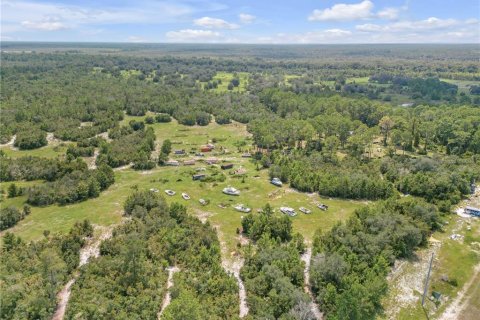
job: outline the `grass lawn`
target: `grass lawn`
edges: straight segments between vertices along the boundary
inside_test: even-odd
[[[57,145],[48,145],[37,149],[29,150],[23,150],[13,149],[9,146],[5,146],[0,148],[8,157],[15,158],[26,156],[34,156],[48,158],[55,158],[64,155],[68,147],[68,143],[64,142]]]
[[[473,284],[471,288],[467,293],[469,300],[467,306],[461,313],[459,319],[477,319],[480,312],[480,272],[474,280],[473,279]]]
[[[284,75],[284,83],[285,85],[289,85],[291,84],[291,80],[297,79],[302,77],[302,75],[289,74],[285,74],[287,75]]]
[[[233,210],[232,205],[242,203],[251,208],[254,213],[268,202],[276,209],[276,214],[280,214],[278,208],[282,206],[290,206],[297,209],[301,206],[309,207],[314,212],[308,216],[299,212],[297,216],[292,218],[294,230],[299,232],[310,241],[316,229],[321,228],[328,231],[336,222],[347,219],[357,207],[363,206],[364,202],[334,199],[322,199],[316,194],[300,193],[285,186],[280,188],[270,184],[267,170],[256,171],[256,166],[251,159],[240,157],[240,153],[235,145],[249,138],[244,124],[234,123],[227,125],[220,125],[213,123],[206,127],[195,126],[187,127],[173,121],[169,123],[153,124],[159,143],[168,138],[174,142],[173,149],[184,149],[189,151],[215,139],[216,150],[222,147],[230,151],[226,154],[215,151],[205,157],[215,156],[225,162],[234,163],[234,169],[244,167],[247,171],[244,179],[229,174],[228,170],[221,170],[218,165],[210,166],[198,161],[195,166],[159,167],[149,171],[124,170],[115,172],[117,182],[97,198],[66,206],[32,207],[32,213],[10,230],[28,241],[41,238],[44,230],[54,232],[67,232],[76,221],[88,219],[94,224],[109,225],[120,221],[123,210],[122,206],[126,198],[135,188],[142,189],[157,188],[163,195],[165,189],[175,190],[177,194],[171,197],[166,196],[168,203],[179,202],[188,206],[189,212],[207,220],[213,225],[218,226],[223,234],[228,250],[233,251],[236,245],[236,229],[241,226],[241,217],[245,214]],[[227,179],[223,182],[209,182],[193,181],[191,177],[197,167],[205,167],[207,175],[224,174]],[[14,205],[20,208],[27,197],[19,197],[12,199],[6,199],[1,205]],[[230,185],[242,191],[239,197],[224,195],[222,189]],[[316,203],[326,203],[330,208],[325,212],[315,207]],[[187,202],[181,198],[181,192],[186,192],[193,198]],[[197,201],[201,198],[211,201],[204,207]],[[126,117],[126,121],[133,118],[138,119],[142,117]],[[248,145],[241,148],[246,149],[250,147],[248,139]],[[220,208],[218,204],[223,204],[226,208]],[[8,182],[3,187],[7,188]]]
[[[460,80],[448,79],[439,79],[442,81],[457,85],[458,87],[458,91],[459,93],[463,92],[465,93],[469,93],[470,87],[470,86],[475,85],[479,85],[480,83],[479,81]]]
[[[226,92],[231,90],[228,90],[228,85],[230,82],[234,77],[234,73],[224,72],[216,72],[218,73],[214,76],[212,80],[221,80],[221,82],[216,89],[210,89],[214,92]],[[239,72],[238,71],[237,76],[239,78],[240,82],[239,86],[234,88],[231,92],[244,92],[248,83],[248,78],[249,74],[246,72]],[[205,82],[201,82],[205,85],[207,83]]]
[[[122,77],[127,79],[133,76],[137,76],[141,74],[141,72],[140,70],[136,70],[132,69],[130,70],[121,70],[120,73]]]
[[[364,84],[368,84],[369,80],[370,77],[368,76],[366,77],[354,77],[348,78],[346,79],[346,83],[351,84],[349,83]]]

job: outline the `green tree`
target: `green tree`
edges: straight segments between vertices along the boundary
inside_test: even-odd
[[[172,300],[170,304],[165,310],[162,316],[162,319],[169,320],[201,320],[209,318],[203,311],[200,303],[196,297],[187,291],[182,291],[178,297]]]
[[[9,185],[8,189],[7,193],[8,191],[8,196],[9,198],[13,198],[17,196],[18,192],[18,188],[17,188],[16,184],[13,183]]]
[[[161,153],[162,153],[168,156],[171,152],[172,146],[171,141],[168,139],[167,139],[163,141],[161,149]]]

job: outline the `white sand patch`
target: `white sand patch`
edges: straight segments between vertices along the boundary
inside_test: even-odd
[[[170,290],[173,286],[174,284],[173,277],[176,272],[180,271],[181,270],[177,267],[173,266],[174,267],[168,267],[167,269],[168,273],[167,286],[167,291],[164,298],[162,302],[161,308],[157,315],[157,319],[161,319],[161,316],[170,303],[171,301],[171,295]]]
[[[242,279],[241,280],[240,271],[244,264],[244,259],[235,252],[229,254],[224,239],[223,234],[220,230],[219,226],[215,224],[215,228],[217,232],[220,243],[221,249],[222,262],[222,266],[226,272],[234,277],[237,281],[239,289],[239,317],[243,318],[248,315],[249,309],[247,303],[247,298],[245,286]],[[240,235],[241,238],[241,242],[248,243],[248,239],[244,238]]]
[[[413,305],[418,302],[424,289],[425,281],[432,253],[436,256],[438,253],[442,243],[438,241],[432,241],[428,249],[419,251],[415,254],[417,259],[413,261],[399,260],[396,261],[387,279],[391,285],[390,286],[395,289],[395,295],[393,299],[396,302],[389,308],[385,312],[388,319],[395,319],[398,313],[403,308]]]
[[[105,227],[95,226],[95,229],[100,229],[101,231],[100,236],[88,239],[86,244],[80,251],[80,256],[79,267],[80,267],[88,263],[91,257],[98,257],[101,251],[99,250],[101,242],[111,237],[112,235],[113,226]],[[57,297],[58,302],[56,310],[51,320],[62,320],[64,317],[66,309],[71,293],[71,287],[75,282],[79,275],[79,272],[75,272],[72,279],[70,279],[58,294]]]
[[[17,149],[14,146],[15,141],[16,137],[16,135],[13,135],[11,139],[11,140],[4,144],[0,144],[0,147],[9,147],[13,149]]]
[[[323,317],[322,313],[320,311],[318,306],[315,302],[315,298],[311,290],[310,279],[310,273],[309,275],[311,262],[312,252],[312,248],[310,247],[309,246],[301,257],[301,260],[304,261],[305,265],[304,272],[304,290],[309,296],[311,300],[310,305],[310,309],[316,319],[322,319]]]
[[[115,168],[114,167],[113,171],[119,171],[126,170],[132,167],[133,165],[133,163],[131,163],[129,164]]]

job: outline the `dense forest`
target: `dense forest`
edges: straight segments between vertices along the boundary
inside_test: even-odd
[[[112,238],[102,243],[100,250],[100,258],[87,265],[72,290],[72,296],[66,317],[68,319],[86,318],[104,319],[113,317],[117,319],[154,319],[161,308],[161,303],[164,295],[167,276],[164,270],[167,266],[177,266],[183,271],[175,276],[175,286],[172,293],[172,302],[164,312],[164,319],[231,319],[238,314],[237,291],[236,282],[224,272],[220,264],[220,250],[218,240],[214,231],[210,226],[187,214],[185,207],[175,204],[169,207],[161,196],[149,191],[139,191],[132,194],[126,201],[124,206],[125,214],[131,219],[115,229]]]
[[[76,224],[67,235],[51,235],[46,232],[43,240],[26,244],[21,238],[7,232],[3,238],[3,244],[0,257],[1,264],[0,275],[0,287],[2,294],[0,319],[50,319],[57,305],[57,294],[76,269],[79,262],[79,250],[85,243],[85,237],[93,236],[93,228],[87,220]]]
[[[325,233],[319,230],[314,241],[313,247],[315,255],[311,269],[312,288],[320,305],[327,315],[327,319],[374,319],[381,310],[381,300],[387,290],[386,276],[395,259],[410,256],[418,246],[425,245],[429,234],[434,230],[440,227],[438,210],[433,206],[420,200],[404,199],[400,200],[390,199],[373,206],[357,211],[354,216],[344,224],[338,224],[331,230]]]
[[[373,319],[383,312],[381,302],[388,290],[386,277],[396,259],[411,257],[418,248],[425,246],[431,233],[442,229],[443,221],[455,205],[470,194],[480,179],[480,110],[478,50],[472,46],[385,46],[279,47],[274,50],[266,46],[223,47],[179,45],[107,45],[107,55],[95,45],[56,44],[54,48],[39,44],[6,44],[2,49],[16,48],[20,51],[1,52],[0,180],[2,185],[0,220],[2,243],[0,262],[0,319],[50,319],[55,311],[58,291],[76,274],[65,319],[154,319],[160,311],[168,290],[172,301],[162,312],[162,319],[235,319],[239,317],[239,286],[237,280],[222,267],[222,246],[215,228],[208,221],[203,224],[188,207],[168,202],[158,192],[129,184],[129,195],[124,202],[122,223],[114,227],[112,237],[101,242],[99,257],[79,268],[79,251],[93,235],[93,226],[87,221],[80,221],[66,234],[51,234],[45,230],[43,239],[28,243],[15,235],[15,228],[33,215],[32,208],[66,206],[96,198],[116,187],[116,171],[126,167],[143,175],[164,166],[172,153],[172,141],[159,135],[155,128],[173,123],[191,128],[245,124],[248,137],[234,144],[252,153],[248,161],[271,179],[277,178],[297,192],[310,193],[323,197],[368,202],[367,206],[356,210],[350,218],[327,230],[318,230],[313,240],[313,256],[309,274],[313,298],[327,319]],[[311,297],[304,291],[306,240],[287,215],[281,215],[265,201],[263,209],[243,215],[236,236],[246,238],[249,244],[237,244],[237,253],[245,261],[239,275],[245,286],[249,313],[245,319],[315,319],[310,309]],[[225,181],[227,174],[211,166],[211,174],[201,182],[211,188]],[[41,155],[53,142],[65,151],[53,158]],[[168,267],[181,270],[173,275],[173,287],[167,290]],[[14,199],[14,205],[3,206],[3,201]]]

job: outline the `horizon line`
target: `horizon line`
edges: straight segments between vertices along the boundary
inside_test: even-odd
[[[93,44],[131,44],[135,45],[148,44],[162,44],[169,45],[167,44],[184,45],[296,45],[300,46],[305,45],[480,45],[480,42],[463,42],[465,43],[457,42],[370,42],[348,43],[267,43],[269,42],[262,43],[254,42],[250,43],[246,42],[139,42],[117,41],[65,41],[61,40],[57,41],[39,40],[0,40],[0,43],[50,43],[54,44],[59,43],[69,43],[76,44],[74,43]]]

